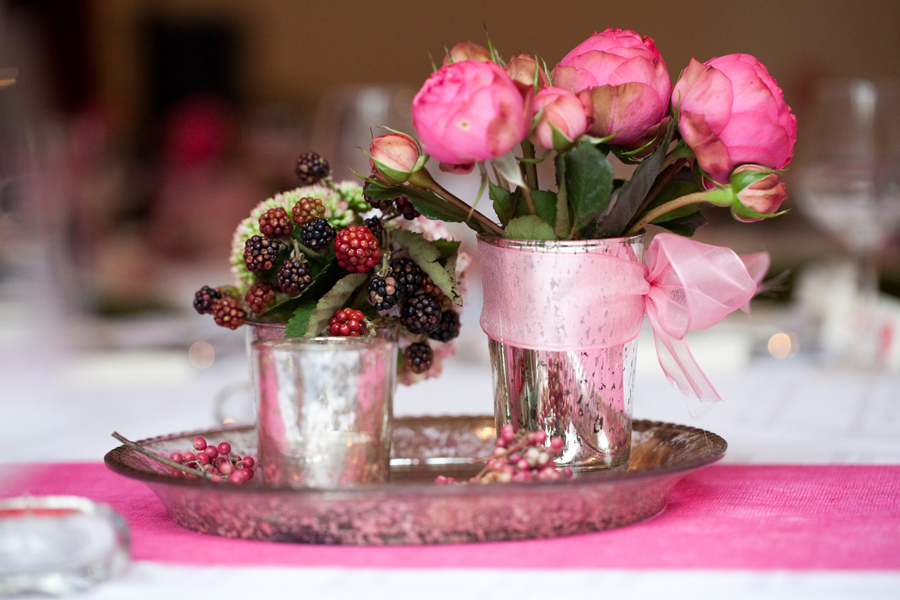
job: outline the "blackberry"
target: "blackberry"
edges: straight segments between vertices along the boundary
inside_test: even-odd
[[[292,213],[293,221],[298,225],[302,225],[307,222],[316,218],[325,218],[325,207],[320,199],[306,197],[299,200],[292,209]]]
[[[338,232],[334,247],[336,258],[340,267],[345,269],[352,273],[363,273],[371,271],[377,264],[381,254],[377,240],[370,230],[364,226],[350,226]]]
[[[273,285],[264,281],[259,281],[251,286],[245,296],[245,301],[251,310],[255,313],[260,314],[266,311],[275,298],[276,291]]]
[[[416,295],[407,299],[401,308],[400,315],[400,320],[404,327],[410,332],[414,334],[429,333],[435,330],[439,326],[441,319],[441,307],[439,302],[431,296],[423,295]]]
[[[216,324],[223,327],[227,327],[233,330],[243,325],[246,320],[246,312],[241,308],[240,303],[237,299],[230,297],[225,297],[215,302],[212,313],[214,317]]]
[[[433,351],[427,343],[412,343],[403,351],[403,359],[409,369],[415,373],[420,374],[426,372],[431,368],[433,361]]]
[[[260,274],[269,270],[274,266],[281,248],[281,244],[275,240],[260,236],[253,236],[245,242],[244,256],[244,260],[247,267],[252,273]]]
[[[336,311],[329,322],[329,336],[358,337],[362,335],[366,332],[366,324],[364,321],[364,315],[361,311],[348,308],[344,308]]]
[[[284,208],[277,207],[268,210],[260,216],[259,221],[260,231],[268,237],[288,236],[293,230],[294,226]]]
[[[199,314],[210,314],[212,311],[216,300],[222,299],[222,293],[218,290],[204,285],[200,290],[195,293],[195,298],[192,305]]]
[[[297,295],[304,291],[311,284],[312,278],[309,266],[305,263],[296,258],[289,258],[284,263],[278,272],[276,278],[277,284],[280,290],[285,293],[291,295]]]
[[[336,236],[336,232],[324,218],[315,218],[303,224],[301,228],[301,239],[306,246],[314,250],[322,250],[326,248]]]
[[[460,330],[460,322],[458,314],[452,310],[446,310],[442,312],[440,321],[437,328],[428,334],[431,339],[442,342],[448,342],[458,337]]]
[[[377,276],[372,279],[368,286],[368,299],[377,311],[386,311],[397,305],[399,298],[396,285],[396,279],[389,274],[384,277]]]
[[[376,216],[363,220],[363,225],[369,229],[375,237],[379,239],[384,230],[383,224],[380,218]]]
[[[329,175],[330,171],[330,167],[327,161],[316,153],[312,152],[308,152],[303,154],[297,159],[296,172],[297,177],[303,185],[314,185]]]
[[[402,196],[395,199],[395,203],[397,208],[406,220],[412,220],[422,215],[416,209],[412,203],[408,198]]]
[[[397,288],[398,292],[401,297],[406,297],[410,296],[418,290],[425,276],[420,267],[411,258],[401,257],[392,261],[390,266],[393,275],[397,282]]]

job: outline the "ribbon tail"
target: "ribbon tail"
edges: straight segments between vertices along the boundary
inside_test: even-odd
[[[670,384],[675,385],[683,395],[705,402],[715,402],[723,400],[702,370],[692,355],[684,338],[675,338],[668,334],[659,324],[653,311],[648,311],[647,315],[653,329],[657,354],[660,365]]]

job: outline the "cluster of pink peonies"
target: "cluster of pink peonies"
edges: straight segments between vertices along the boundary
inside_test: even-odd
[[[677,121],[677,132],[706,189],[729,185],[737,168],[747,164],[755,174],[749,182],[745,166],[741,190],[734,189],[732,211],[740,220],[753,221],[775,214],[786,196],[776,173],[791,161],[798,125],[777,84],[762,63],[748,54],[735,54],[715,58],[702,64],[693,59],[673,87],[664,61],[652,39],[627,30],[609,29],[595,34],[569,52],[548,74],[531,55],[516,55],[502,66],[493,51],[468,41],[451,48],[442,66],[429,77],[413,100],[412,115],[419,142],[400,133],[375,138],[369,152],[384,181],[393,185],[409,180],[429,155],[440,162],[442,170],[460,173],[471,171],[476,163],[501,157],[526,140],[540,147],[566,153],[582,136],[591,136],[619,152],[638,158],[647,155],[661,139],[671,118]]]

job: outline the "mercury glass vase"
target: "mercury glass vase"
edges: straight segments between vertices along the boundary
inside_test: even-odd
[[[493,378],[496,428],[510,423],[517,432],[544,430],[549,438],[562,437],[564,444],[556,464],[578,471],[627,468],[631,444],[634,375],[636,365],[637,335],[643,315],[643,304],[630,293],[608,292],[616,289],[615,265],[620,261],[640,264],[643,259],[643,236],[585,241],[550,241],[512,240],[479,234],[486,311],[482,313],[482,326],[488,334]],[[519,343],[510,342],[504,335],[491,335],[495,331],[516,332]],[[525,315],[529,323],[521,327],[514,321]],[[503,308],[498,312],[487,314],[490,306]],[[555,338],[555,345],[544,341]]]
[[[251,360],[258,397],[258,455],[264,483],[271,486],[291,488],[314,487],[332,487],[385,482],[388,478],[391,435],[392,405],[396,379],[397,347],[395,341],[374,338],[300,338],[252,343]]]

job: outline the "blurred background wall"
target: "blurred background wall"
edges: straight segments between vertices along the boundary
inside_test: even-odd
[[[518,52],[538,53],[551,67],[574,46],[605,26],[632,29],[655,39],[674,80],[692,57],[701,60],[740,51],[757,56],[777,79],[799,120],[798,160],[802,158],[805,118],[818,83],[828,76],[900,77],[900,4],[897,0],[605,1],[464,0],[446,3],[405,0],[370,2],[268,0],[9,0],[1,4],[0,67],[17,67],[16,85],[0,89],[6,173],[23,168],[19,152],[41,147],[42,172],[55,175],[39,181],[44,210],[36,217],[60,243],[82,305],[101,311],[180,303],[187,307],[186,297],[167,297],[154,282],[198,281],[197,265],[225,265],[231,230],[248,209],[273,192],[293,186],[292,161],[301,151],[326,149],[344,123],[330,111],[354,85],[392,83],[400,113],[431,70],[431,57],[439,63],[446,47],[467,39],[484,44],[486,31],[505,57]],[[798,210],[784,217],[743,227],[716,213],[717,227],[703,229],[702,238],[745,250],[770,249],[777,267],[794,267],[841,250],[807,223]],[[900,265],[895,235],[884,254],[882,273],[890,288]],[[5,186],[1,215],[13,213],[24,187]],[[334,165],[337,179],[352,177],[343,158]],[[191,269],[161,271],[166,263]],[[360,152],[351,160],[366,162]]]

